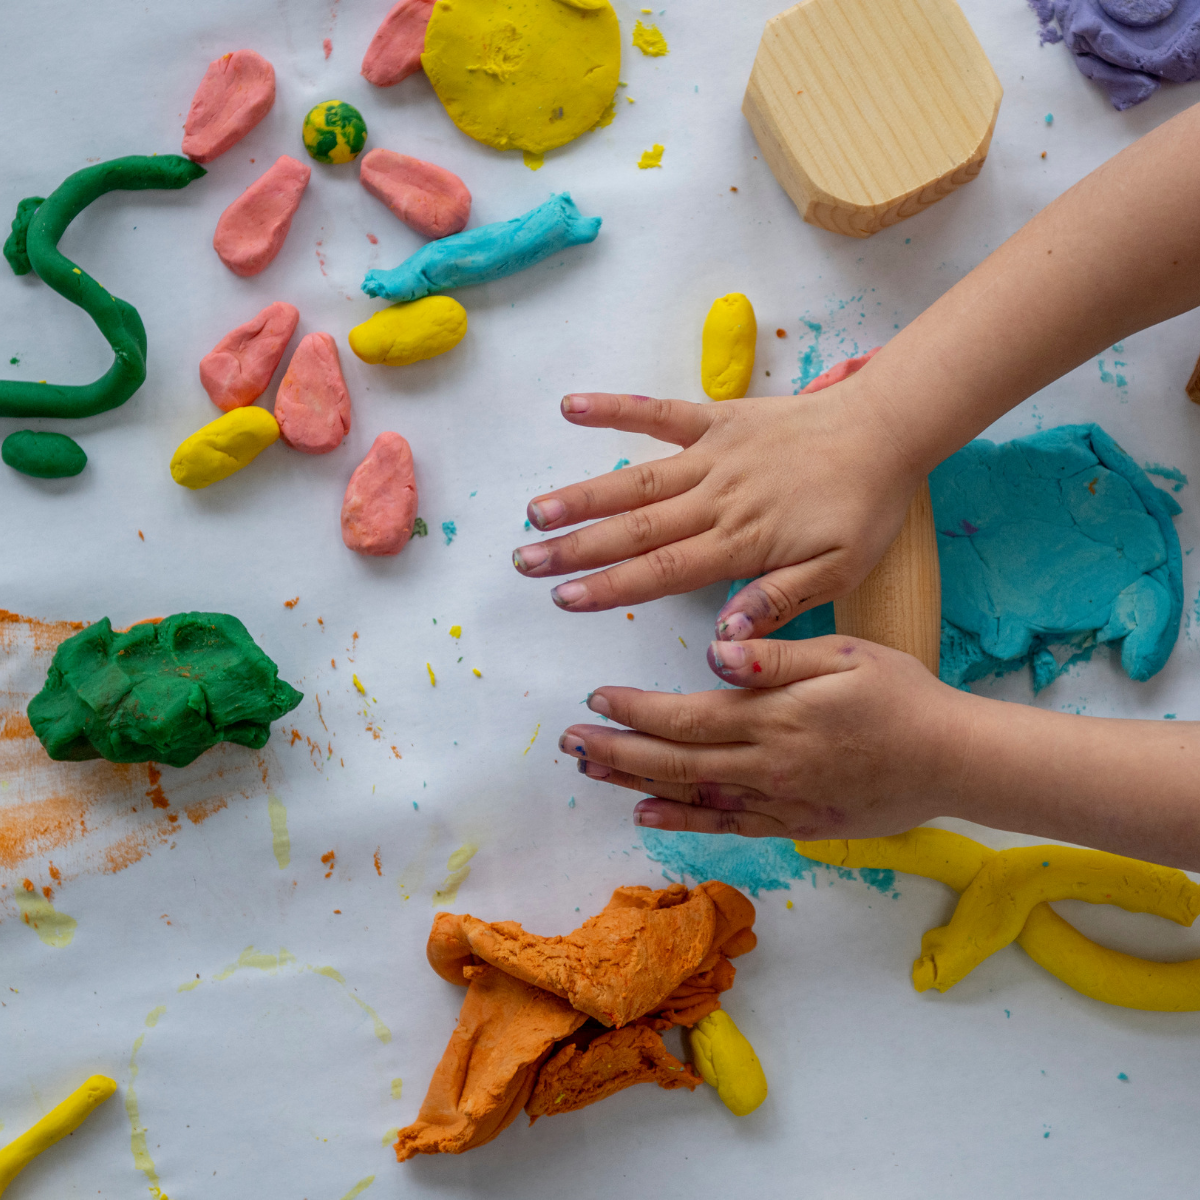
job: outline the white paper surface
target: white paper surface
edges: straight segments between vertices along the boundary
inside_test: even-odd
[[[0,1142],[17,1135],[95,1070],[117,1078],[121,1093],[13,1183],[8,1197],[140,1195],[150,1182],[131,1149],[130,1084],[149,1156],[167,1196],[336,1200],[372,1176],[370,1196],[610,1197],[799,1195],[829,1198],[1189,1193],[1200,1157],[1194,1130],[1198,1015],[1145,1014],[1104,1007],[1075,994],[1010,947],[945,995],[914,993],[908,977],[922,931],[947,919],[953,899],[943,886],[899,876],[897,900],[831,877],[758,897],[759,949],[742,961],[726,1005],[756,1047],[770,1077],[771,1098],[753,1117],[733,1119],[709,1088],[691,1095],[641,1086],[579,1113],[515,1126],[483,1150],[396,1165],[384,1134],[413,1119],[463,997],[428,969],[423,946],[452,851],[479,846],[453,908],[550,934],[570,930],[622,884],[662,882],[629,820],[632,796],[582,780],[555,744],[592,687],[614,683],[690,691],[713,685],[702,658],[722,588],[606,615],[567,616],[509,566],[531,494],[661,452],[647,438],[569,428],[556,411],[566,389],[626,390],[699,399],[699,329],[712,298],[735,289],[752,297],[761,329],[754,392],[790,392],[815,321],[826,364],[886,340],[1055,195],[1128,142],[1199,97],[1184,86],[1118,115],[1057,46],[1038,48],[1036,22],[1019,0],[964,5],[1007,91],[981,177],[920,216],[863,242],[804,226],[762,162],[739,105],[763,24],[780,0],[686,0],[654,11],[671,55],[647,59],[628,45],[638,8],[617,0],[626,54],[615,123],[549,155],[538,173],[459,134],[419,75],[388,91],[370,88],[357,69],[388,0],[206,0],[205,4],[44,1],[6,9],[4,222],[22,196],[46,193],[84,164],[130,153],[178,152],[183,114],[209,60],[246,45],[274,62],[279,97],[265,122],[182,193],[110,194],[75,220],[62,249],[143,314],[150,345],[148,382],[124,408],[83,422],[0,422],[70,431],[91,458],[79,479],[46,483],[0,472],[3,606],[40,619],[130,621],[194,608],[235,612],[306,698],[259,755],[220,751],[158,781],[170,805],[155,809],[145,768],[55,768],[11,750],[0,786]],[[345,331],[379,306],[357,290],[365,269],[396,264],[421,242],[358,185],[356,169],[317,166],[281,257],[256,279],[234,278],[209,246],[220,211],[279,154],[299,155],[303,112],[331,96],[360,106],[374,144],[431,160],[460,173],[474,195],[473,225],[516,216],[561,189],[605,222],[598,240],[518,276],[461,294],[471,331],[451,355],[399,370],[365,366],[345,349]],[[242,474],[199,494],[176,487],[166,470],[175,445],[216,413],[197,382],[197,361],[225,332],[277,298],[300,307],[301,330],[334,333],[354,403],[354,430],[340,451],[314,459],[275,446]],[[1120,389],[1091,361],[998,423],[1004,438],[1069,421],[1099,420],[1138,460],[1198,472],[1197,411],[1181,392],[1200,344],[1193,314],[1126,340]],[[105,370],[110,354],[86,317],[33,278],[0,274],[1,377],[85,381]],[[342,547],[337,520],[347,476],[385,428],[410,439],[428,534],[393,560],[368,561]],[[1149,684],[1131,684],[1105,653],[1047,689],[1038,703],[1103,715],[1197,717],[1194,558],[1185,557],[1185,626],[1169,666]],[[1150,917],[1060,905],[1084,931],[1133,953],[1200,956],[1200,937]],[[79,923],[69,946],[49,947],[21,920],[14,897],[27,879]],[[2,687],[10,710],[42,682],[26,625],[8,630]],[[285,809],[291,861],[277,865],[267,792]],[[1177,526],[1186,552],[1196,543],[1196,511],[1185,488]],[[226,972],[249,946],[283,966]],[[662,170],[638,171],[640,152],[665,144]],[[1029,701],[1024,674],[991,691]]]

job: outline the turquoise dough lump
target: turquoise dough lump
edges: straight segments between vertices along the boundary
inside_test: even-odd
[[[42,478],[60,478],[78,475],[86,466],[87,456],[81,447],[67,435],[53,432],[40,432],[21,430],[8,435],[0,446],[0,459],[14,470],[30,476]]]
[[[1182,557],[1172,519],[1181,510],[1171,495],[1155,487],[1136,463],[1098,425],[1067,425],[998,445],[982,439],[970,443],[935,469],[930,478],[942,578],[941,679],[959,688],[990,674],[1005,674],[1030,662],[1035,692],[1045,687],[1073,662],[1090,655],[1098,643],[1120,643],[1121,666],[1132,679],[1144,681],[1162,669],[1176,642],[1182,609]],[[832,604],[801,615],[771,636],[794,640],[833,632]],[[730,595],[750,581],[737,581]],[[1050,646],[1066,648],[1057,658]]]
[[[270,723],[296,707],[304,696],[278,677],[278,666],[256,645],[239,619],[223,613],[180,613],[156,623],[137,624],[124,633],[114,633],[107,617],[61,643],[56,651],[43,689],[30,701],[27,712],[32,728],[53,760],[78,761],[100,757],[120,763],[153,761],[181,768],[218,742],[227,741],[257,749],[268,741]]]
[[[411,301],[445,290],[485,283],[519,272],[568,247],[594,241],[601,225],[601,217],[583,218],[568,193],[560,193],[519,218],[471,229],[429,243],[394,269],[368,271],[361,288],[367,295],[397,301]]]

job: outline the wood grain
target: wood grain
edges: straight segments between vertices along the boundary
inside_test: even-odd
[[[850,236],[865,237],[915,214],[976,177],[986,159],[1003,91],[988,59],[955,0],[806,0],[767,22],[745,95],[743,111],[775,176],[807,222]]]

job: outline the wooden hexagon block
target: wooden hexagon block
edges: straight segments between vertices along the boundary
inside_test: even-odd
[[[850,236],[866,237],[916,213],[977,176],[987,155],[1003,90],[982,48],[955,0],[805,0],[767,22],[745,95],[743,111],[774,174],[807,222]]]

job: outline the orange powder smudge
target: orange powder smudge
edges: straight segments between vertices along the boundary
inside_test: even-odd
[[[391,749],[395,758],[398,759],[402,759],[402,756],[395,745],[391,745]]]
[[[331,878],[334,870],[335,862],[335,852],[332,850],[321,856],[321,862],[330,868],[325,875],[326,879]]]
[[[324,58],[328,60],[332,52],[332,40],[327,37],[323,41]]]
[[[374,865],[378,876],[382,877],[381,858],[381,848],[377,847],[373,857]]]
[[[169,808],[169,801],[162,789],[160,782],[162,773],[152,762],[146,764],[148,777],[151,787],[145,793],[155,808]]]
[[[374,245],[378,245],[378,237],[371,233],[367,233],[366,237],[370,244]]]
[[[291,600],[284,602],[284,607],[290,610],[295,608],[299,601],[300,597],[297,596]]]

